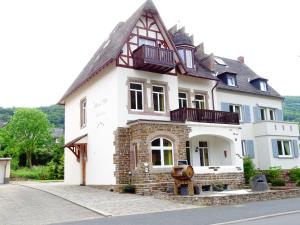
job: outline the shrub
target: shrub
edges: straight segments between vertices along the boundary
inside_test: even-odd
[[[124,186],[123,191],[126,193],[135,193],[135,187],[131,184],[126,184],[128,185]]]
[[[296,186],[299,187],[300,187],[300,180],[297,180],[296,182]]]
[[[17,170],[12,170],[11,173],[11,177],[14,178],[32,179],[37,180],[43,180],[48,179],[49,175],[48,172],[48,168],[43,166],[35,166],[30,169],[25,167]]]
[[[290,179],[292,182],[296,182],[296,181],[300,180],[300,168],[296,167],[289,170],[289,175]]]
[[[265,172],[266,178],[267,178],[267,182],[272,183],[272,181],[276,180],[277,179],[281,178],[282,174],[282,169],[279,167],[270,167],[270,169]]]
[[[272,180],[271,184],[273,185],[271,186],[285,186],[285,180],[280,178],[279,178]]]
[[[244,158],[244,175],[245,181],[248,185],[250,178],[251,180],[251,177],[255,175],[255,167],[251,159],[249,158]]]

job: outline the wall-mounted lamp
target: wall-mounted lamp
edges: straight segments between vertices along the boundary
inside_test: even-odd
[[[198,152],[200,149],[198,146],[195,148],[195,152]]]

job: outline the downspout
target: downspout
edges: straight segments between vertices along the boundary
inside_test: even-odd
[[[212,89],[211,91],[212,99],[213,110],[215,110],[215,106],[214,95],[214,89],[216,89],[216,88],[219,83],[219,81],[217,80],[215,85]]]

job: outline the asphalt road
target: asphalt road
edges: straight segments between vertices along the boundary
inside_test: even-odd
[[[43,225],[53,223],[59,223],[69,221],[76,221],[86,219],[100,218],[100,215],[80,206],[77,205],[48,193],[22,186],[7,184],[5,185],[0,185],[0,225]]]
[[[256,202],[239,205],[214,207],[200,208],[185,210],[148,214],[129,216],[115,217],[65,223],[61,223],[60,225],[103,225],[101,224],[110,225],[152,225],[156,224],[165,225],[225,225],[233,224],[240,225],[281,225],[285,224],[292,225],[300,225],[300,198],[296,198],[292,199],[278,200],[260,202]]]

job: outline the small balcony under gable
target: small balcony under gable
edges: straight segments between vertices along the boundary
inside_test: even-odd
[[[239,125],[239,117],[237,113],[227,112],[221,111],[209,110],[193,108],[180,108],[169,112],[171,121],[182,122],[188,121],[193,122],[213,123],[224,124],[228,124]]]
[[[153,72],[160,73],[165,73],[169,72],[175,68],[174,51],[157,47],[145,45],[143,45],[139,47],[133,52],[133,66],[135,69]]]

